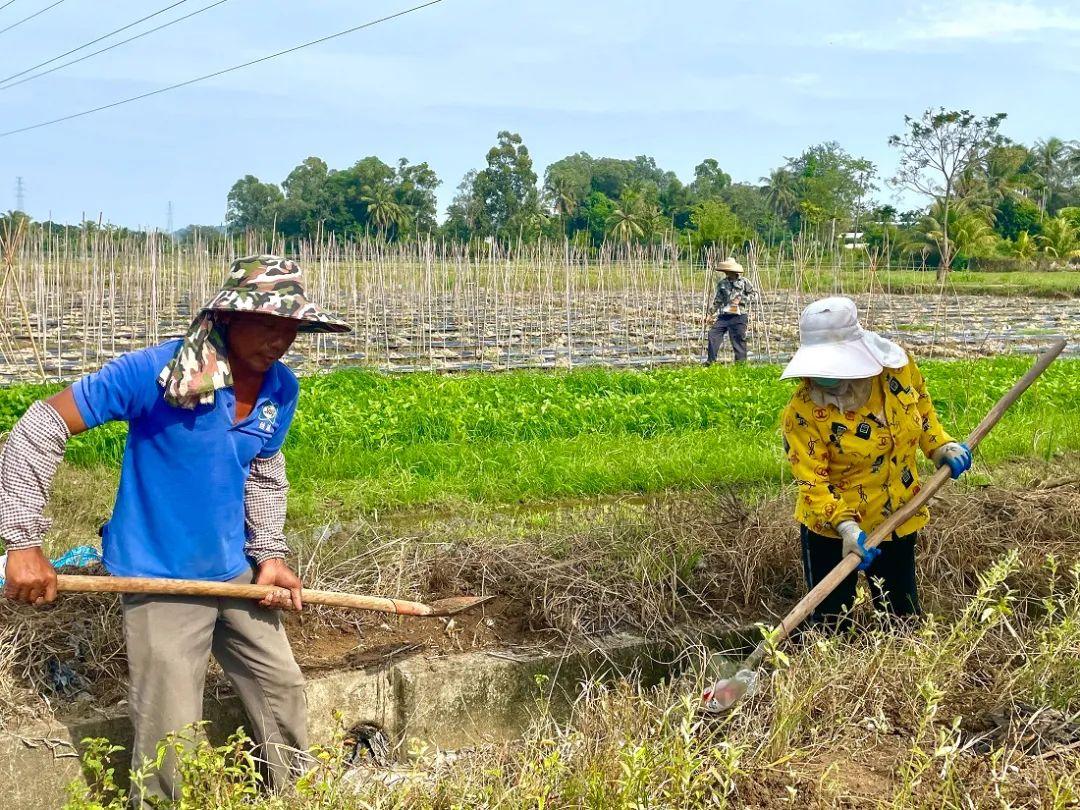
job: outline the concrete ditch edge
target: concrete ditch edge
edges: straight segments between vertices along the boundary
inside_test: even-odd
[[[630,635],[615,635],[570,645],[561,650],[528,655],[515,654],[512,650],[471,652],[433,658],[419,656],[364,669],[350,670],[309,678],[306,689],[309,712],[309,737],[314,744],[331,744],[343,730],[360,722],[381,726],[401,756],[417,743],[442,749],[454,749],[518,737],[541,706],[558,717],[566,715],[585,680],[606,680],[634,673],[644,686],[654,685],[692,664],[682,653],[691,645],[720,654],[744,650],[754,629],[712,626],[692,629],[662,641]],[[0,777],[6,787],[5,808],[58,808],[65,802],[68,785],[81,778],[79,759],[84,738],[104,737],[129,749],[133,733],[126,712],[119,708],[91,716],[49,719],[15,729],[0,730]],[[245,723],[242,707],[234,696],[219,700],[208,696],[204,708],[209,738],[219,742]]]

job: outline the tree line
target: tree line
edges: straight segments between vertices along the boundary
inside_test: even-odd
[[[1025,146],[1000,133],[1005,114],[978,117],[969,111],[936,109],[905,119],[903,130],[888,141],[897,150],[899,166],[894,176],[882,178],[874,162],[849,153],[836,141],[813,145],[755,181],[735,181],[716,158],[703,158],[687,183],[648,156],[625,159],[575,153],[549,164],[541,181],[520,134],[501,131],[481,167],[464,176],[441,224],[437,224],[435,192],[441,181],[427,163],[390,165],[370,156],[343,170],[330,169],[321,158],[307,158],[277,186],[249,175],[237,181],[228,195],[228,226],[233,229],[275,229],[288,236],[314,236],[319,230],[391,240],[433,236],[456,240],[493,239],[509,242],[547,237],[596,246],[606,242],[676,241],[697,248],[713,245],[736,246],[754,239],[769,244],[804,237],[917,258],[929,266],[949,268],[976,259],[1010,258],[1067,261],[1077,255],[1080,220],[1080,145],[1054,136]],[[902,189],[925,200],[924,206],[902,211],[879,200],[886,188]]]
[[[980,117],[969,111],[938,108],[905,119],[899,133],[888,139],[898,156],[896,173],[883,178],[873,161],[851,154],[835,141],[810,146],[755,181],[734,180],[717,157],[702,158],[686,182],[647,155],[628,159],[576,153],[553,162],[540,178],[520,134],[501,131],[480,166],[464,176],[440,223],[435,192],[442,182],[430,164],[400,159],[394,165],[370,155],[345,168],[332,168],[319,157],[308,157],[277,184],[246,174],[228,192],[226,229],[188,227],[175,235],[179,240],[236,237],[250,231],[275,232],[289,241],[334,234],[343,238],[402,241],[432,238],[456,242],[491,240],[510,245],[539,238],[566,240],[585,248],[609,244],[675,243],[695,251],[713,246],[736,250],[752,242],[768,245],[815,242],[827,249],[850,249],[938,268],[941,274],[956,266],[1022,263],[1064,264],[1080,256],[1080,143],[1053,137],[1022,145],[1001,134],[1005,113]],[[901,211],[881,199],[888,190],[903,190],[916,207]],[[104,225],[88,221],[77,230],[84,235]]]

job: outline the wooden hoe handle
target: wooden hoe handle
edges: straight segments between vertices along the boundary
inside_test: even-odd
[[[857,569],[862,558],[853,552],[846,556],[813,588],[797,603],[782,621],[772,642],[778,643],[789,636],[847,576]],[[1064,350],[1067,343],[1062,339],[1052,344],[1029,370],[991,409],[966,440],[973,451],[1014,403]],[[876,547],[919,510],[950,478],[949,467],[941,466],[923,485],[918,493],[889,517],[869,535],[865,544],[868,547]],[[766,655],[768,645],[764,639],[744,662],[744,669],[755,669]]]
[[[259,600],[281,588],[271,586],[235,584],[211,581],[107,576],[57,575],[58,592],[100,592],[208,597],[223,597],[253,599]],[[431,605],[405,600],[327,591],[302,589],[302,598],[305,603],[414,616],[434,616],[439,614]]]

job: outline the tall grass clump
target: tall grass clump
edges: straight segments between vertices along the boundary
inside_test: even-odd
[[[1049,692],[1040,683],[1065,684],[1073,679],[1080,646],[1080,569],[1048,558],[1039,567],[1045,593],[1037,600],[1018,596],[1009,582],[1019,571],[1018,556],[1009,553],[981,572],[972,595],[955,594],[954,612],[948,617],[930,616],[919,625],[896,628],[879,617],[864,620],[856,632],[834,635],[808,634],[762,683],[761,690],[720,720],[696,714],[697,681],[693,676],[645,690],[632,682],[584,684],[569,719],[557,720],[546,712],[539,683],[535,719],[520,742],[480,747],[451,755],[414,746],[409,764],[386,775],[367,768],[351,772],[343,766],[340,749],[330,748],[316,752],[317,767],[289,793],[276,797],[253,797],[254,765],[234,740],[216,750],[204,742],[190,750],[184,762],[194,785],[182,807],[337,808],[416,808],[687,808],[789,807],[794,801],[813,807],[881,806],[898,808],[1073,807],[1079,799],[1080,700],[1075,691]],[[70,808],[122,807],[123,792],[111,784],[106,791],[75,786]],[[90,747],[86,763],[92,775],[106,771],[101,744]]]

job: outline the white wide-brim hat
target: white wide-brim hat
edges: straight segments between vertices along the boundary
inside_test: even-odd
[[[856,304],[846,297],[829,297],[815,302],[806,307],[800,317],[800,347],[782,373],[781,379],[808,377],[818,377],[838,379],[862,379],[877,376],[886,368],[901,368],[908,363],[907,353],[899,345],[863,328],[859,322]]]

